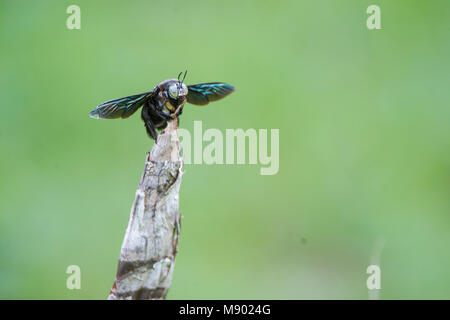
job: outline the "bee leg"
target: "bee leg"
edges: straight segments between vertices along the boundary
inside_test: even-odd
[[[167,121],[161,121],[159,124],[155,125],[155,128],[159,130],[164,130],[167,126]]]
[[[148,136],[156,141],[158,136],[156,132],[155,128],[150,115],[149,112],[149,107],[146,105],[142,108],[141,117],[144,122],[144,123]]]
[[[158,100],[152,109],[152,113],[158,118],[160,118],[157,120],[163,120],[167,121],[172,120],[172,119],[171,115],[167,114],[162,111],[164,107],[164,104]],[[157,128],[159,127],[157,126],[156,126]]]
[[[164,113],[158,110],[155,110],[156,115],[160,117],[162,119],[166,121],[169,121],[173,119],[171,116]]]
[[[156,141],[158,136],[152,122],[150,121],[145,121],[145,126],[148,136]]]

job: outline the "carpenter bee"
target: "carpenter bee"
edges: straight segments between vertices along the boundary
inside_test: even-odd
[[[180,81],[182,73],[178,74],[178,79],[169,79],[160,83],[151,91],[105,102],[96,107],[93,111],[90,112],[90,117],[97,119],[106,119],[127,118],[138,110],[142,105],[141,117],[144,123],[147,133],[151,139],[157,140],[158,135],[156,130],[162,130],[167,126],[167,122],[176,118],[179,122],[179,117],[182,113],[184,104],[187,102],[196,105],[205,105],[211,102],[221,99],[234,91],[234,87],[228,84],[220,82],[203,83],[185,86],[184,82],[187,70]]]

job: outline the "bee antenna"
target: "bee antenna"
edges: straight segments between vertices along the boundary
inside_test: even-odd
[[[182,74],[182,72],[180,72],[177,78],[180,82],[180,77]]]
[[[180,82],[183,83],[185,79],[186,78],[187,70],[186,70],[184,74],[183,78],[184,79]]]

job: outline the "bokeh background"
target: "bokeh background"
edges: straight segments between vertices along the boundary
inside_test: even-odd
[[[96,121],[87,117],[90,110],[103,101],[150,90],[159,82],[188,69],[187,83],[226,81],[238,88],[232,96],[203,108],[186,105],[180,126],[192,130],[194,120],[203,120],[203,128],[270,128],[280,129],[280,169],[276,176],[260,176],[260,165],[186,165],[181,189],[180,210],[184,217],[173,282],[168,299],[254,298],[259,299],[368,299],[366,269],[380,252],[382,274],[380,299],[450,298],[450,114],[449,107],[450,5],[448,1],[367,0],[324,1],[79,1],[0,1],[0,151],[0,299],[105,299],[113,283],[121,244],[146,154],[154,143],[147,138],[139,114],[126,120]],[[82,273],[82,290],[66,289],[67,265],[80,265]],[[382,30],[368,31],[366,8],[373,3],[381,7]],[[81,7],[81,30],[66,29],[67,7],[73,3]]]

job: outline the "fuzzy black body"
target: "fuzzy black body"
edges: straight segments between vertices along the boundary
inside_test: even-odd
[[[221,99],[234,91],[234,87],[225,83],[219,82],[203,83],[186,86],[180,79],[169,79],[160,83],[151,91],[105,102],[95,108],[90,114],[91,117],[97,119],[106,119],[127,118],[137,111],[142,106],[141,116],[145,126],[147,133],[152,139],[156,140],[158,135],[156,131],[163,130],[167,125],[167,121],[177,119],[179,123],[179,117],[182,113],[185,102],[196,105],[206,105],[211,102]]]
[[[178,85],[178,80],[174,79],[170,79],[160,83],[157,87],[155,87],[153,96],[146,101],[142,108],[141,117],[143,121],[148,135],[155,140],[157,139],[157,134],[156,130],[163,130],[167,125],[167,121],[177,118],[182,114],[182,110],[184,105],[187,100],[186,96],[180,96],[176,99],[172,98],[168,93],[168,87],[173,84]]]

